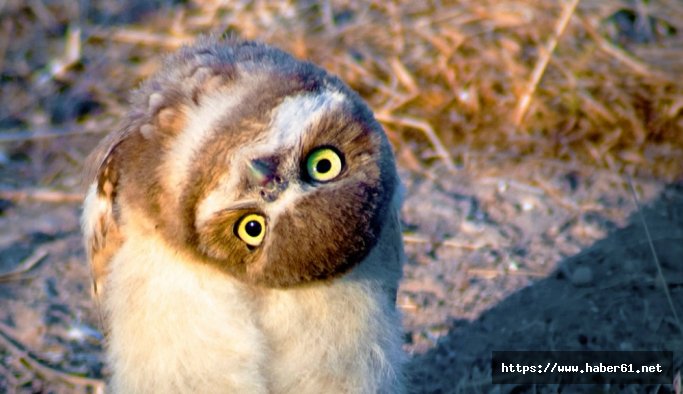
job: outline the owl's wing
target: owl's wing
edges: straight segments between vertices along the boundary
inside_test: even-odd
[[[84,207],[81,222],[82,230],[84,235],[85,249],[93,277],[93,289],[96,296],[101,296],[104,289],[105,276],[108,271],[109,262],[123,243],[123,237],[117,220],[115,207],[118,183],[118,173],[112,163],[112,148],[105,148],[104,154],[98,153],[99,157],[94,158],[101,164],[96,166],[96,173],[94,179],[88,190],[84,203]],[[102,155],[106,158],[101,160]]]

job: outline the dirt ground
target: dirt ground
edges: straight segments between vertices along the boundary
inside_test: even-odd
[[[543,180],[562,193],[556,197],[506,178],[476,178],[468,184],[443,175],[437,183],[420,180],[410,186],[415,194],[407,203],[405,210],[407,229],[415,228],[416,234],[438,234],[447,241],[431,242],[429,236],[407,236],[409,257],[399,302],[404,312],[406,331],[406,349],[413,354],[409,366],[414,392],[672,392],[673,387],[613,386],[570,386],[516,387],[491,385],[491,350],[675,350],[675,370],[680,371],[682,339],[679,322],[674,317],[641,221],[624,181],[607,174],[591,174],[562,170]],[[640,185],[649,202],[643,212],[676,313],[680,316],[682,308],[683,216],[683,187],[643,181]],[[437,223],[425,221],[429,217],[438,217]],[[418,203],[426,199],[434,202],[428,205]]]
[[[406,369],[411,393],[501,393],[572,392],[680,393],[680,374],[683,364],[683,196],[681,139],[683,88],[669,80],[637,94],[669,94],[666,116],[637,112],[672,133],[609,136],[610,148],[603,150],[604,141],[589,134],[557,137],[580,142],[606,162],[554,156],[501,136],[512,149],[444,136],[440,122],[477,122],[497,116],[487,112],[486,94],[511,89],[473,80],[468,92],[479,92],[482,105],[471,103],[461,90],[454,105],[474,111],[462,117],[443,113],[433,118],[440,140],[407,109],[403,117],[396,115],[415,97],[399,92],[419,72],[388,59],[399,78],[394,85],[364,85],[352,79],[368,70],[346,69],[344,77],[369,100],[393,141],[406,194],[402,215],[407,260],[397,302],[403,316],[404,348],[409,355]],[[0,393],[100,392],[107,372],[102,355],[103,340],[97,310],[90,293],[90,276],[81,242],[79,219],[82,191],[80,175],[84,158],[125,109],[128,89],[155,70],[160,55],[185,41],[179,21],[201,25],[205,20],[174,2],[149,2],[166,8],[150,20],[157,33],[129,31],[124,27],[155,11],[143,2],[125,1],[126,13],[107,2],[82,12],[85,39],[77,55],[68,42],[75,29],[66,22],[79,13],[58,1],[11,1],[0,4],[0,251]],[[497,350],[673,350],[677,384],[658,385],[540,386],[491,384],[491,352]],[[473,1],[453,6],[467,25],[490,22]],[[281,30],[258,31],[262,18],[253,27],[246,22],[237,33],[277,43]],[[623,116],[598,103],[599,91],[590,100],[592,108],[589,112],[605,119]],[[235,2],[242,13],[261,13],[269,2]],[[427,87],[415,106],[438,107],[439,97]],[[567,115],[566,130],[590,123],[587,115]],[[35,19],[36,26],[59,26],[41,33],[21,25],[22,18]],[[536,120],[549,114],[539,103],[529,110]],[[497,21],[514,22],[515,14],[497,14]],[[353,19],[352,11],[335,14],[335,20]],[[335,59],[319,55],[320,64],[331,65]],[[652,171],[626,171],[636,163]],[[170,14],[178,17],[163,27],[161,21]],[[401,97],[378,97],[392,89]],[[586,1],[592,13],[601,3]],[[519,141],[537,139],[531,131]],[[621,91],[605,100],[622,100]],[[525,2],[545,10],[545,3]],[[629,144],[639,145],[638,158]],[[315,39],[303,46],[313,51]],[[331,33],[315,30],[318,38]],[[290,51],[301,44],[296,37]],[[556,148],[565,154],[574,148]]]

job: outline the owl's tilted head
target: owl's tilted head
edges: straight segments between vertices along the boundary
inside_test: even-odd
[[[258,43],[206,39],[168,59],[162,70],[135,93],[132,108],[121,131],[111,136],[99,147],[98,195],[112,202],[113,217],[137,218],[179,251],[193,256],[245,282],[265,287],[287,287],[337,277],[363,259],[376,243],[392,202],[397,180],[392,150],[381,128],[364,102],[338,79],[309,63],[301,62],[279,50]]]

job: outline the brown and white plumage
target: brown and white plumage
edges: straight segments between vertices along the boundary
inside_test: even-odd
[[[93,269],[96,292],[101,300],[108,339],[107,354],[113,372],[110,385],[114,392],[357,393],[402,392],[400,326],[394,303],[403,257],[398,211],[397,178],[392,152],[383,131],[361,99],[338,79],[309,63],[299,61],[274,48],[251,42],[204,39],[169,58],[161,71],[134,93],[131,109],[119,131],[107,137],[94,152],[94,178],[86,197],[82,221],[87,252]]]

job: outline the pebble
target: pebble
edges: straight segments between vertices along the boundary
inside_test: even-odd
[[[592,270],[588,267],[583,267],[583,266],[575,269],[571,276],[571,283],[576,286],[585,286],[590,285],[593,281],[593,275]]]

